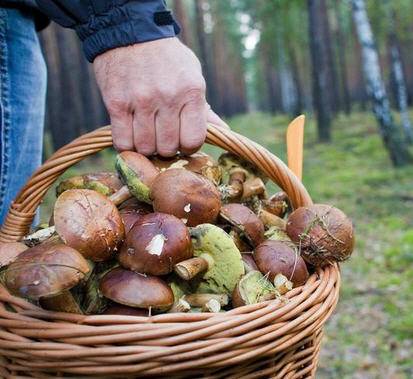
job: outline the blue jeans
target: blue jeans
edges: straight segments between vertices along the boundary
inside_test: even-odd
[[[0,8],[0,166],[0,225],[2,224],[11,203],[20,189],[26,182],[36,168],[41,164],[45,107],[46,85],[46,66],[42,54],[33,19],[19,10]]]

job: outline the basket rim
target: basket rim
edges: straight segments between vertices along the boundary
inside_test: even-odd
[[[284,352],[309,336],[318,334],[337,304],[340,284],[340,275],[338,263],[315,271],[303,286],[294,289],[286,294],[284,303],[279,299],[236,308],[222,314],[201,313],[191,314],[165,314],[148,317],[99,315],[89,316],[46,311],[20,298],[11,295],[4,287],[0,286],[0,325],[5,331],[0,331],[0,371],[2,355],[14,361],[8,369],[45,372],[52,368],[61,372],[84,375],[141,373],[145,375],[158,375],[207,368],[212,370],[248,361],[257,356],[264,357]],[[107,126],[81,136],[57,151],[36,171],[17,196],[0,231],[0,242],[17,241],[27,233],[37,208],[48,189],[66,169],[84,158],[112,145],[111,129]],[[280,159],[263,147],[243,136],[232,131],[208,125],[207,142],[236,154],[256,165],[272,180],[288,194],[294,208],[312,204],[310,196],[302,183]],[[70,359],[71,363],[61,364],[62,359]]]

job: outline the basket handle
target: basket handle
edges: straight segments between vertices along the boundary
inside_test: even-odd
[[[0,231],[0,242],[17,241],[28,233],[37,208],[48,190],[57,179],[68,168],[87,157],[96,153],[112,145],[112,136],[110,126],[106,126],[84,135],[71,142],[54,153],[33,175],[21,190],[12,204],[5,221]],[[312,204],[311,198],[302,183],[282,161],[266,149],[245,137],[230,130],[224,129],[209,123],[206,142],[238,155],[255,165],[289,195],[293,208]]]

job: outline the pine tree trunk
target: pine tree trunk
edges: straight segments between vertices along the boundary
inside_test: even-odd
[[[321,0],[307,0],[309,20],[310,51],[312,66],[312,74],[313,102],[317,118],[318,136],[319,141],[323,142],[327,142],[331,140],[331,135],[330,131],[331,125],[331,112],[329,100],[329,75],[327,55],[324,43],[322,24],[323,24],[322,17]]]
[[[181,27],[181,31],[178,37],[179,37],[184,44],[193,49],[193,38],[190,25],[189,19],[185,5],[183,0],[173,0],[173,8],[174,14],[179,23]]]
[[[388,99],[382,77],[379,64],[379,59],[371,27],[367,13],[364,0],[351,0],[352,4],[353,18],[362,51],[362,63],[367,87],[367,91],[373,104],[373,112],[379,124],[382,138],[385,146],[389,153],[392,162],[394,166],[403,166],[413,161],[410,155],[402,133],[395,123],[392,116]]]
[[[342,15],[340,11],[340,0],[335,0],[334,5],[334,9],[336,17],[337,27],[336,33],[336,37],[338,52],[339,66],[341,83],[342,99],[342,109],[347,115],[351,113],[351,106],[350,93],[348,83],[348,71],[346,55],[346,44],[343,31],[343,24]]]
[[[206,81],[207,87],[207,99],[214,110],[215,109],[217,112],[217,103],[218,105],[216,86],[216,80],[213,73],[212,64],[210,60],[210,53],[207,42],[205,30],[204,15],[204,9],[203,9],[205,0],[194,0],[195,8],[195,13],[196,35],[199,53],[198,55],[202,65],[203,69],[203,73]]]
[[[293,45],[289,43],[289,55],[290,63],[295,90],[295,102],[293,111],[294,115],[299,115],[303,112],[304,104],[303,102],[304,94],[301,76],[296,52]]]
[[[330,109],[333,113],[337,113],[340,109],[340,104],[341,102],[339,90],[339,84],[337,72],[336,61],[335,56],[333,51],[330,24],[326,0],[319,0],[321,10],[321,19],[318,21],[321,23],[322,29],[323,47],[325,50],[325,54],[327,62],[327,66],[326,70],[328,71],[329,79],[328,83],[330,95]]]

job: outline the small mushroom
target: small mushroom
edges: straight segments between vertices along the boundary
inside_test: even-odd
[[[264,226],[261,220],[249,208],[244,205],[236,203],[231,203],[222,206],[220,213],[220,217],[235,228],[239,233],[241,238],[245,237],[251,246],[254,247],[261,243],[264,239]]]
[[[153,200],[153,207],[155,211],[171,214],[185,221],[188,226],[195,226],[203,223],[214,222],[218,215],[221,206],[220,195],[215,186],[207,179],[200,175],[196,174],[184,169],[169,169],[160,173],[154,181],[151,190],[151,196]]]
[[[115,268],[106,274],[102,279],[100,285],[100,291],[105,297],[117,303],[136,308],[152,309],[162,311],[168,310],[174,304],[174,297],[171,288],[163,281],[157,277],[136,273],[132,271],[120,268]]]
[[[158,156],[151,158],[151,160],[157,168],[161,171],[168,169],[177,168],[184,168],[188,170],[201,175],[209,179],[216,185],[220,183],[222,172],[221,168],[215,160],[209,155],[203,152],[198,152],[191,155],[187,156],[178,155],[172,158],[165,158]]]
[[[276,289],[268,279],[260,272],[255,270],[249,272],[241,278],[237,285],[232,294],[232,303],[233,307],[237,307],[252,304],[258,303],[264,301],[273,299],[279,294]]]
[[[276,275],[273,281],[275,287],[280,294],[283,295],[289,291],[293,288],[293,284],[289,279],[288,281],[287,277],[280,273]]]
[[[107,260],[111,258],[124,238],[124,227],[121,216],[115,205],[106,197],[95,191],[84,189],[77,189],[64,191],[56,201],[54,211],[54,218],[56,230],[61,239],[69,246],[77,250],[87,258],[95,262]]]
[[[178,263],[175,267],[175,271],[181,278],[192,281],[190,283],[195,293],[200,293],[231,294],[239,279],[244,273],[244,268],[242,259],[240,253],[231,237],[223,229],[211,224],[202,224],[195,227],[190,230],[194,254],[194,258]]]
[[[114,315],[131,316],[148,317],[149,315],[148,309],[143,309],[135,308],[119,304],[113,303],[108,306],[102,314],[105,315]]]
[[[63,244],[46,242],[31,248],[22,252],[14,262],[10,264],[5,273],[5,284],[9,291],[14,294],[28,299],[35,300],[55,296],[69,290],[82,281],[90,270],[88,263],[79,252],[72,248]]]
[[[214,300],[218,302],[220,306],[224,306],[228,305],[229,301],[229,297],[228,294],[202,293],[197,293],[195,294],[189,294],[184,296],[183,298],[189,303],[191,307],[204,307],[210,300]]]
[[[265,182],[267,181],[267,177],[259,170],[254,166],[248,162],[231,153],[225,153],[220,156],[218,161],[223,171],[223,185],[220,186],[220,191],[224,202],[233,201],[240,199],[246,200],[255,195],[265,195]],[[253,180],[257,178],[260,180]]]
[[[290,203],[289,199],[287,195],[284,191],[279,191],[267,199],[262,200],[261,204],[263,209],[268,212],[276,216],[283,218],[290,207]]]
[[[129,151],[125,151],[117,155],[116,164],[116,168],[123,181],[126,184],[120,190],[111,196],[111,200],[117,205],[118,205],[127,200],[132,196],[146,203],[151,203],[150,196],[150,188],[159,171],[148,158],[136,152]]]
[[[20,242],[3,242],[5,243],[0,243],[0,268],[7,266],[15,261],[22,252],[28,249],[28,246]]]
[[[259,245],[255,250],[253,255],[256,263],[259,269],[264,275],[268,275],[269,280],[273,281],[277,274],[282,274],[293,283],[295,287],[303,285],[309,277],[309,274],[305,263],[303,259],[299,254],[298,249],[291,243],[283,241],[267,240]]]
[[[125,228],[126,235],[132,228],[136,222],[140,220],[144,216],[152,212],[153,211],[149,205],[145,203],[141,202],[136,202],[138,203],[134,205],[124,206],[120,209],[120,214],[122,218]]]
[[[190,311],[191,309],[191,305],[184,299],[182,298],[177,301],[176,300],[170,309],[169,309],[168,313],[185,313]]]
[[[260,198],[262,197],[266,197],[266,189],[265,184],[261,178],[259,177],[254,177],[247,179],[243,184],[243,190],[241,200],[246,200],[256,196]]]
[[[355,240],[353,226],[351,220],[339,209],[329,205],[321,204],[315,204],[308,207],[301,207],[292,212],[288,218],[286,231],[288,235],[296,244],[300,244],[303,258],[309,263],[315,266],[319,267],[336,262],[344,261],[349,258],[353,250]]]
[[[181,261],[192,258],[191,241],[188,230],[183,222],[174,216],[162,213],[151,213],[142,217],[133,227],[127,235],[125,242],[122,247],[118,258],[121,265],[126,268],[137,272],[155,275],[164,275],[173,271],[174,265]]]
[[[95,173],[85,174],[77,176],[72,177],[63,181],[57,186],[56,191],[56,197],[60,196],[64,191],[71,189],[87,189],[94,190],[106,196],[110,196],[120,189],[123,185],[117,175],[111,172],[97,172]]]

